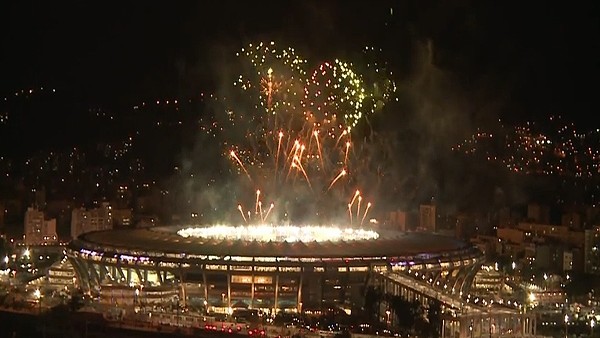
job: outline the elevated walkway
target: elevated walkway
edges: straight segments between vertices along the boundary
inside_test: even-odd
[[[418,301],[426,308],[431,299],[441,302],[445,310],[442,326],[441,338],[451,337],[456,338],[497,337],[542,337],[536,335],[537,319],[535,313],[524,313],[508,308],[491,306],[483,307],[468,303],[462,299],[462,295],[443,291],[435,288],[427,282],[402,273],[394,272],[382,272],[376,277],[384,294],[399,296],[410,301]]]

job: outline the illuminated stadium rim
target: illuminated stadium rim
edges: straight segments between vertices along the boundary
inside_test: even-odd
[[[319,226],[307,225],[303,226],[287,225],[280,226],[263,224],[240,226],[221,225],[199,226],[193,226],[184,228],[177,231],[177,234],[183,237],[193,237],[209,239],[226,240],[243,240],[263,242],[328,242],[366,240],[372,240],[376,239],[380,236],[376,231],[370,230],[350,228],[344,228],[336,226]]]
[[[426,263],[424,262],[439,263],[481,257],[481,252],[469,243],[445,236],[421,233],[404,233],[396,231],[380,231],[381,236],[376,240],[341,242],[315,242],[307,243],[297,242],[293,243],[221,240],[221,241],[181,237],[176,232],[183,226],[168,226],[149,229],[125,229],[93,232],[85,234],[69,243],[69,250],[81,258],[115,263],[122,260],[132,261],[177,262],[184,264],[196,262],[245,262],[242,264],[269,265],[284,262],[295,264],[308,264],[320,262],[331,262],[358,261],[375,263],[402,264],[413,262]]]

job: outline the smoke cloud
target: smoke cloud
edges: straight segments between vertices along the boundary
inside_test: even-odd
[[[469,137],[480,127],[497,120],[506,96],[483,85],[473,84],[466,85],[463,77],[439,65],[447,56],[445,50],[438,50],[434,41],[421,33],[414,33],[415,26],[406,26],[405,40],[398,42],[400,48],[406,48],[403,59],[385,60],[395,72],[396,96],[378,112],[365,118],[352,136],[355,144],[351,153],[357,160],[346,186],[341,192],[314,197],[305,185],[291,185],[271,196],[264,195],[263,205],[277,204],[270,217],[281,222],[307,223],[316,222],[332,222],[347,223],[349,214],[347,207],[348,199],[356,189],[360,189],[364,200],[374,202],[371,212],[374,217],[391,210],[416,208],[419,204],[434,201],[444,205],[450,212],[475,203],[483,204],[494,200],[501,201],[503,194],[519,194],[511,190],[509,182],[501,182],[494,172],[487,167],[468,163],[451,151],[452,146]],[[245,176],[227,154],[234,144],[242,141],[247,135],[248,125],[242,125],[227,135],[219,134],[217,139],[199,136],[192,151],[184,156],[185,160],[202,164],[200,170],[206,174],[207,166],[212,168],[209,174],[194,178],[195,184],[185,184],[185,195],[196,196],[197,204],[208,210],[205,217],[212,222],[228,222],[239,223],[243,220],[236,206],[242,203],[244,211],[255,212],[254,193],[260,188]],[[229,40],[220,40],[208,54],[216,96],[227,101],[206,105],[205,122],[225,126],[228,107],[233,107],[236,113],[250,118],[258,112],[240,90],[231,85],[239,75],[255,71],[234,55],[245,44]],[[302,55],[307,55],[318,61],[326,58],[329,51],[319,53],[318,48],[297,48]],[[338,54],[355,57],[356,53],[347,48]],[[360,56],[351,60],[358,65],[363,65],[366,57]],[[332,25],[325,27],[324,35],[331,36]],[[364,47],[353,45],[355,51]],[[274,174],[265,170],[265,176]],[[281,34],[274,35],[281,40]],[[263,41],[278,40],[268,38]]]

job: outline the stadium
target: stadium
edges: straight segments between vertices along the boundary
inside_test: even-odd
[[[207,310],[227,313],[237,308],[259,309],[269,313],[283,311],[299,311],[334,306],[350,309],[362,300],[365,288],[374,273],[420,271],[423,276],[430,275],[436,278],[459,278],[459,271],[470,270],[481,260],[482,253],[470,244],[450,237],[427,233],[378,230],[343,229],[330,227],[258,226],[254,227],[200,226],[195,227],[169,226],[138,229],[121,229],[86,233],[69,243],[67,254],[76,272],[79,284],[83,289],[99,291],[101,298],[121,298],[123,302],[150,301],[151,297],[159,298],[171,295],[180,302],[201,302]],[[121,290],[118,297],[114,290]]]

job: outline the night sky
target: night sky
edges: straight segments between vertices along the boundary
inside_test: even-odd
[[[598,111],[597,92],[599,37],[598,3],[593,1],[570,3],[560,2],[472,1],[298,1],[124,2],[17,2],[4,3],[0,12],[2,41],[0,94],[7,95],[17,89],[43,85],[76,91],[81,101],[109,106],[128,105],[141,99],[176,95],[184,97],[214,87],[219,77],[215,63],[223,53],[233,52],[249,41],[272,40],[295,46],[313,59],[350,54],[366,45],[383,46],[391,63],[397,66],[400,81],[410,82],[420,55],[417,51],[431,40],[434,52],[433,61],[436,69],[451,77],[453,86],[459,88],[480,107],[492,102],[497,114],[508,119],[515,116],[532,118],[559,113],[582,122],[582,117]]]
[[[213,113],[226,111],[214,102],[227,101],[242,117],[245,112],[260,114],[231,89],[244,64],[234,54],[250,43],[275,41],[278,48],[292,46],[312,67],[337,58],[353,62],[359,73],[367,74],[364,47],[381,48],[380,60],[385,59],[397,85],[396,96],[352,133],[371,146],[364,175],[356,185],[373,186],[370,173],[384,172],[372,181],[393,182],[377,192],[385,196],[400,196],[407,205],[437,198],[441,202],[456,203],[457,210],[468,204],[487,204],[498,190],[520,202],[529,200],[528,189],[550,199],[556,196],[536,186],[523,188],[509,176],[497,176],[488,162],[456,155],[455,146],[483,131],[500,136],[501,126],[518,127],[531,120],[537,123],[534,134],[556,135],[564,120],[576,122],[570,137],[581,139],[579,132],[599,127],[594,118],[598,111],[597,89],[600,31],[598,2],[587,0],[575,3],[461,0],[455,1],[218,1],[141,2],[8,2],[0,11],[2,51],[0,55],[0,116],[10,116],[0,126],[0,155],[24,168],[30,156],[73,150],[89,155],[85,166],[107,168],[115,165],[98,154],[99,145],[136,136],[130,156],[145,164],[146,171],[134,174],[163,180],[167,189],[184,191],[193,196],[216,177],[223,186],[210,187],[216,195],[230,198],[229,180],[220,174],[231,171],[229,158],[222,158],[222,148],[229,138],[200,132]],[[506,150],[506,158],[521,158],[508,138],[495,137],[493,147]],[[55,93],[15,96],[15,92],[40,87],[57,89]],[[571,161],[578,170],[587,171],[576,150],[567,147]],[[228,131],[236,135],[246,135],[244,122]],[[214,93],[218,100],[201,100],[201,93]],[[180,101],[182,109],[164,104],[167,99]],[[97,111],[107,112],[116,119],[98,117]],[[498,171],[507,169],[500,153]],[[395,198],[389,198],[390,207],[397,207]],[[178,179],[197,174],[192,181]],[[550,115],[563,117],[550,122]]]

